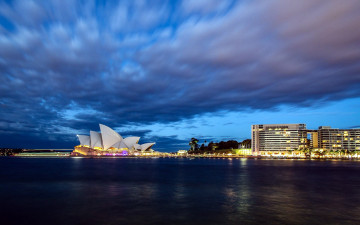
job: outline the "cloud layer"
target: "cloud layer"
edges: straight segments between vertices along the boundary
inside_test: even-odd
[[[4,143],[26,137],[40,143],[74,143],[73,133],[95,128],[99,122],[118,127],[123,124],[132,125],[173,122],[203,114],[224,111],[239,111],[253,109],[267,110],[282,105],[309,106],[326,101],[333,101],[360,96],[360,30],[357,25],[360,20],[360,2],[356,0],[341,2],[334,0],[322,1],[318,0],[290,1],[283,0],[249,1],[192,1],[166,3],[162,1],[129,1],[97,3],[89,1],[40,1],[16,1],[9,3],[0,3],[0,113],[1,118],[0,126],[1,138]]]

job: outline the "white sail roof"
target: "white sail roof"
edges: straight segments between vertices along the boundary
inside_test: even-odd
[[[133,146],[139,142],[140,137],[128,137],[124,139],[124,142],[128,148],[132,148]]]
[[[99,124],[101,132],[103,147],[104,150],[106,150],[112,146],[116,143],[122,141],[123,139],[117,132],[110,128],[102,124]]]
[[[141,151],[145,151],[151,148],[155,143],[156,142],[152,143],[146,143],[141,145],[140,148],[141,146]]]
[[[100,132],[90,131],[90,136],[86,135],[77,135],[81,145],[86,146],[93,148],[102,148],[103,150],[107,150],[111,147],[118,149],[129,149],[130,151],[135,150],[144,152],[145,151],[154,151],[150,148],[156,143],[146,143],[142,145],[138,144],[140,137],[130,137],[124,138],[118,133],[109,127],[103,124],[99,124],[100,128]]]
[[[86,135],[77,135],[78,138],[80,142],[80,145],[85,145],[90,146],[90,137]]]
[[[102,142],[102,138],[100,133],[94,131],[90,131],[90,132],[91,148],[98,147],[103,148]]]
[[[141,150],[141,146],[138,144],[134,144],[134,146],[133,146],[135,150]]]
[[[115,143],[112,147],[119,149],[124,149],[124,148],[128,149],[128,146],[123,142],[125,141],[122,141]]]

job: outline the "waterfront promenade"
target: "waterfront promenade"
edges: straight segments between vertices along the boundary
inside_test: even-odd
[[[303,160],[309,159],[314,160],[360,160],[360,156],[310,156],[312,157],[306,156],[260,156],[228,155],[221,155],[223,154],[215,155],[216,154],[211,155],[207,154],[191,155],[179,155],[166,153],[158,155],[144,155],[132,156],[134,155],[126,156],[71,156],[70,153],[57,153],[59,154],[54,153],[50,154],[42,153],[21,153],[13,156],[14,157],[61,157],[84,158],[186,158],[190,159],[203,158],[209,158],[240,159],[244,158],[245,159],[281,159],[285,160],[287,159],[292,160],[296,159]]]

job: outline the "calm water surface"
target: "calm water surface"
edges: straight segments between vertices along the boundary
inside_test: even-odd
[[[121,158],[113,159],[69,158],[9,158],[0,158],[0,224],[164,224],[340,224],[360,224],[360,162],[348,161],[269,160],[237,159],[151,159]]]

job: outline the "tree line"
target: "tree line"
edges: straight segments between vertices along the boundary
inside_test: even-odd
[[[23,151],[23,149],[17,148],[0,148],[0,156],[11,156],[17,153],[19,153]]]
[[[355,151],[351,151],[346,149],[326,150],[322,149],[316,149],[308,148],[309,147],[302,149],[298,150],[300,149],[287,150],[289,154],[293,154],[295,152],[299,152],[303,153],[306,157],[311,157],[312,154],[319,158],[324,157],[346,157],[351,156],[349,157],[356,155],[360,155],[360,151],[356,150]]]
[[[239,142],[235,140],[221,141],[217,143],[212,141],[208,143],[207,143],[206,139],[200,146],[199,144],[199,140],[196,138],[191,138],[190,142],[189,143],[190,148],[188,152],[190,154],[194,154],[215,153],[232,153],[233,148],[234,149],[245,148],[251,148],[251,139],[247,139],[242,141],[243,142]]]

